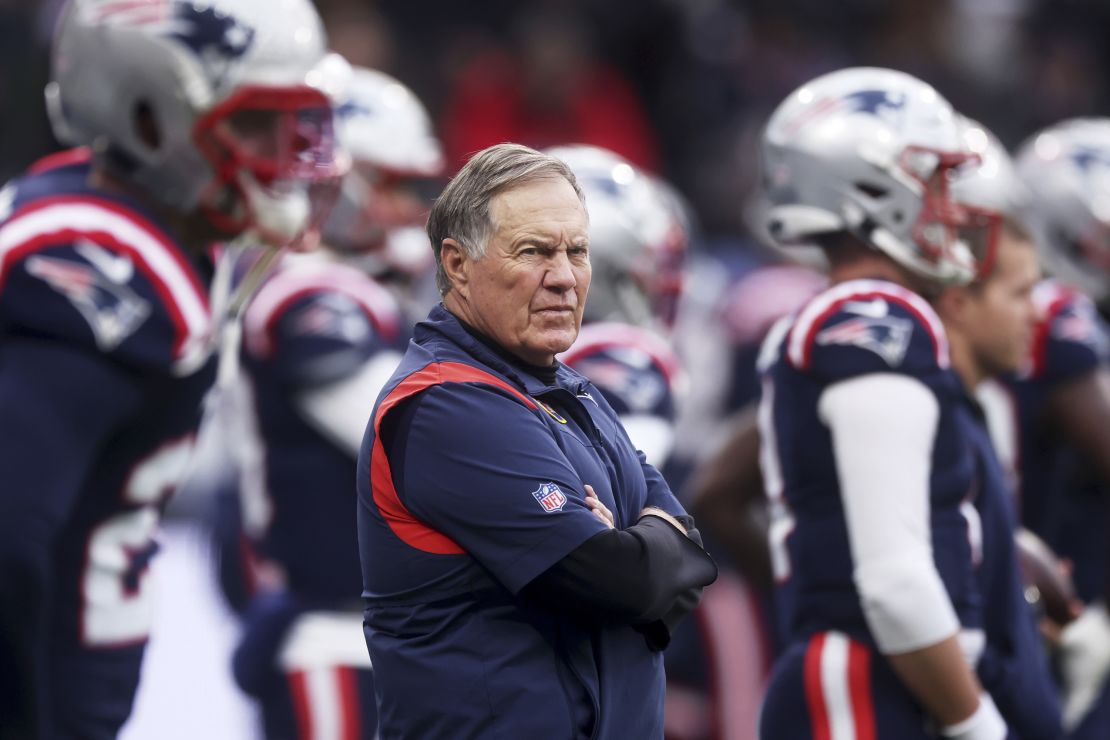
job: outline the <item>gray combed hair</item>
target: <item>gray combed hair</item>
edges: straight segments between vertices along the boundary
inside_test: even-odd
[[[539,179],[561,177],[569,182],[584,205],[584,196],[571,169],[560,159],[519,144],[504,143],[491,146],[475,154],[452,179],[434,204],[427,221],[427,231],[433,250],[437,267],[436,283],[442,297],[453,287],[442,265],[441,255],[444,238],[454,238],[472,259],[480,259],[495,228],[489,209],[492,198],[503,191]]]

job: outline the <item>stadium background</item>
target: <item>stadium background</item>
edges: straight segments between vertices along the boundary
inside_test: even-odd
[[[799,84],[831,68],[863,64],[900,68],[933,84],[960,110],[985,123],[1011,148],[1036,129],[1067,117],[1110,113],[1110,0],[569,0],[542,2],[511,0],[317,0],[334,48],[354,63],[386,70],[413,88],[431,111],[454,169],[471,152],[500,140],[514,140],[540,147],[573,141],[604,145],[672,181],[687,197],[700,224],[694,250],[712,254],[739,272],[763,258],[745,223],[746,202],[757,177],[755,150],[760,127],[774,105]],[[161,570],[178,596],[187,595],[195,608],[164,610],[163,633],[174,637],[152,643],[153,670],[148,669],[126,739],[203,737],[233,740],[249,736],[250,712],[219,668],[234,637],[234,621],[222,613],[202,569],[205,548],[185,504],[169,527]],[[57,147],[44,114],[41,91],[48,77],[48,48],[61,0],[0,0],[0,182]]]
[[[1105,0],[650,0],[566,0],[543,2],[511,0],[317,0],[334,48],[354,62],[388,71],[413,88],[429,107],[455,165],[468,153],[510,135],[532,145],[564,143],[569,137],[610,147],[672,180],[691,200],[707,241],[732,240],[745,234],[741,204],[753,184],[755,138],[770,109],[791,89],[825,70],[866,63],[901,69],[931,82],[960,110],[986,124],[1010,147],[1037,128],[1067,117],[1110,111],[1110,3]],[[0,179],[6,179],[55,146],[40,102],[47,75],[49,37],[62,0],[0,0]]]

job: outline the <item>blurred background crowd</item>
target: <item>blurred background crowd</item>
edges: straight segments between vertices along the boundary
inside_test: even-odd
[[[353,63],[388,72],[412,88],[431,111],[454,171],[468,154],[505,139],[540,147],[575,141],[607,147],[673,182],[688,197],[701,223],[700,247],[734,246],[747,232],[744,203],[753,186],[757,134],[771,109],[791,90],[822,72],[845,66],[876,65],[901,69],[933,84],[960,110],[984,123],[1011,148],[1033,131],[1065,118],[1106,112],[1110,98],[1110,49],[1105,42],[1110,25],[1110,4],[1102,0],[849,0],[833,3],[816,0],[486,0],[464,3],[441,0],[317,0],[333,47]],[[61,0],[0,0],[0,180],[8,178],[55,147],[41,102],[50,36]]]

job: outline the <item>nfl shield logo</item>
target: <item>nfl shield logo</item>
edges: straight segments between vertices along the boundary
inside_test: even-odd
[[[567,498],[556,484],[550,482],[541,485],[536,491],[532,492],[533,497],[537,500],[546,512],[552,512],[561,511],[567,502]]]

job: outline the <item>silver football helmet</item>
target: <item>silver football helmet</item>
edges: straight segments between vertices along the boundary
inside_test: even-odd
[[[318,69],[325,58],[325,37],[320,19],[310,0],[70,0],[59,19],[52,50],[52,78],[46,90],[47,105],[57,137],[68,144],[91,146],[98,162],[180,213],[202,212],[220,231],[230,236],[252,227],[267,241],[286,244],[306,229],[315,215],[313,186],[338,176],[343,168],[335,152],[330,99],[319,85],[328,78]]]
[[[1028,202],[1028,193],[1019,176],[1013,161],[1006,149],[993,133],[980,122],[961,116],[964,146],[977,156],[952,172],[951,191],[953,199],[961,204],[995,212],[1018,223],[1023,223]]]
[[[411,90],[393,77],[379,71],[353,66],[337,99],[336,118],[339,141],[352,159],[352,170],[344,177],[338,199],[324,227],[324,240],[329,246],[343,251],[360,253],[367,269],[375,273],[393,270],[412,276],[434,267],[434,257],[423,226],[431,203],[414,187],[419,179],[436,177],[444,173],[445,161],[441,144],[435,135],[429,115],[423,105]]]
[[[669,186],[639,170],[617,154],[596,146],[572,145],[552,148],[545,152],[564,161],[573,171],[584,194],[589,217],[590,259],[592,267],[591,289],[584,313],[584,321],[617,321],[661,329],[670,328],[682,287],[683,263],[688,243],[688,224],[680,198]]]
[[[932,87],[905,73],[879,68],[849,68],[821,76],[793,92],[772,114],[762,138],[764,188],[769,202],[768,225],[771,236],[783,245],[812,243],[819,236],[847,230],[920,276],[939,283],[966,283],[975,278],[982,264],[989,261],[999,216],[991,211],[958,204],[950,195],[951,172],[977,156],[965,148],[960,117]]]
[[[1095,301],[1101,303],[1110,297],[1110,118],[1068,119],[1035,134],[1019,148],[1016,158],[1018,173],[1030,194],[1027,222],[1041,250],[1042,260],[1047,270],[1058,278],[1079,288]]]

